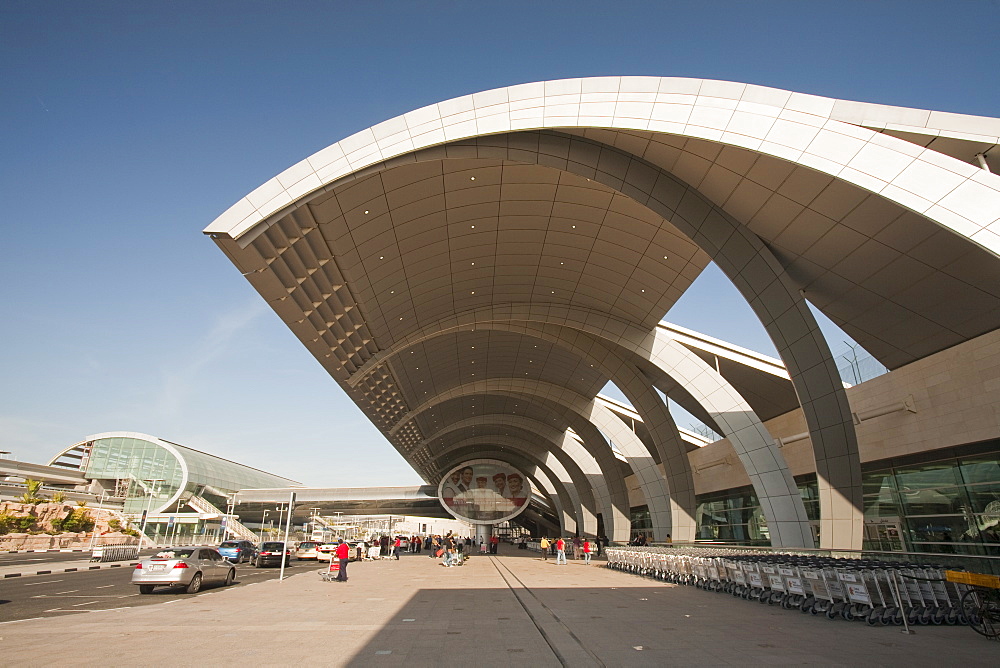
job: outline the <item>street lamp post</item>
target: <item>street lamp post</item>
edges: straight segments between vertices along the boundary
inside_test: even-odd
[[[264,541],[264,528],[266,521],[267,515],[272,511],[268,510],[264,510],[261,522],[260,535],[260,542],[263,543]]]
[[[143,482],[151,483],[149,489],[149,496],[147,502],[147,507],[143,515],[143,520],[141,524],[139,542],[140,548],[141,550],[141,543],[143,538],[146,538],[145,531],[148,520],[148,515],[150,510],[155,488],[155,483],[164,482],[166,479],[144,479]]]

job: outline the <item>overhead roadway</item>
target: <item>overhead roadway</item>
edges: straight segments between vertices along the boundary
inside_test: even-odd
[[[1000,179],[991,173],[1000,140],[1000,120],[844,101],[733,82],[653,77],[604,77],[523,84],[444,101],[378,124],[319,151],[246,195],[205,230],[336,381],[429,484],[437,482],[449,463],[448,447],[499,459],[530,457],[553,481],[560,478],[547,463],[562,442],[531,423],[575,433],[589,458],[574,468],[571,456],[564,473],[599,509],[607,535],[621,541],[630,531],[620,505],[621,468],[607,451],[624,457],[650,510],[655,536],[693,540],[695,500],[688,447],[659,392],[676,400],[732,442],[760,500],[774,545],[811,545],[812,537],[801,498],[783,455],[761,420],[801,407],[816,460],[823,547],[860,548],[863,518],[857,438],[843,385],[807,299],[891,370],[1000,327]],[[756,312],[780,354],[780,363],[660,321],[710,261],[715,262]],[[642,435],[596,394],[611,380],[642,419]],[[582,505],[564,516],[585,518]],[[528,420],[511,430],[512,417]]]

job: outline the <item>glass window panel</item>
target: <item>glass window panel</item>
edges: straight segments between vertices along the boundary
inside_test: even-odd
[[[960,513],[963,509],[968,507],[968,500],[963,487],[949,487],[951,488],[927,489],[900,489],[899,496],[906,513],[910,515],[934,515],[954,513]]]
[[[1000,455],[996,454],[986,456],[973,458],[962,458],[960,465],[960,469],[963,480],[966,484],[987,483],[1000,482]]]
[[[973,511],[992,514],[1000,517],[1000,480],[995,482],[979,484],[966,487]]]
[[[961,484],[956,466],[954,461],[946,461],[896,469],[895,475],[897,488],[901,491],[954,486]]]
[[[970,519],[962,516],[940,516],[936,517],[907,518],[907,524],[912,542],[933,542],[945,544],[955,542],[979,542],[979,530]]]

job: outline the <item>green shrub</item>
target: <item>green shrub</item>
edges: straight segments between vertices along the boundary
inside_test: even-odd
[[[16,517],[8,513],[0,513],[0,535],[8,534],[14,526]]]
[[[117,518],[113,518],[108,521],[108,526],[111,531],[120,531],[122,527],[121,522]]]
[[[51,498],[52,502],[57,503],[62,503],[65,501],[66,497],[65,493],[61,491],[58,491],[53,494]]]
[[[26,491],[14,500],[22,503],[31,504],[38,504],[44,500],[39,493],[42,486],[42,482],[37,480],[29,479],[25,479]]]
[[[68,517],[61,517],[63,518],[56,517],[50,521],[53,531],[59,532],[63,530],[63,525]]]
[[[36,521],[34,517],[29,515],[25,516],[15,516],[15,526],[22,532],[27,532],[34,526]]]

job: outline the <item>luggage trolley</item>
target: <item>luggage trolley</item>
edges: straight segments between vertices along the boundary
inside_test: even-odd
[[[961,614],[976,632],[988,638],[995,639],[1000,637],[1000,576],[946,570],[944,574],[946,581],[966,587],[960,601]]]
[[[758,600],[769,605],[780,603],[786,593],[782,576],[778,572],[778,567],[771,565],[761,565],[760,569],[763,573],[765,586],[769,591]]]
[[[786,593],[781,602],[781,606],[785,609],[800,608],[807,597],[803,580],[800,576],[797,568],[789,566],[779,566],[778,572],[783,581],[784,589]]]

